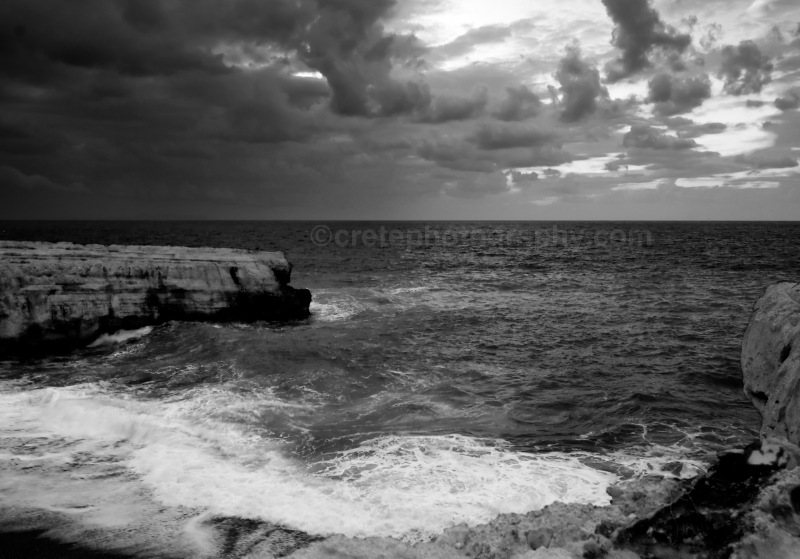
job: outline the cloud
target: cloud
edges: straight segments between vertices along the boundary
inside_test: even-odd
[[[722,123],[716,122],[712,122],[697,124],[690,120],[679,117],[674,117],[665,119],[665,123],[675,129],[679,130],[679,133],[682,138],[694,138],[711,134],[721,134],[727,130],[728,126]]]
[[[463,173],[446,171],[438,177],[441,182],[442,190],[447,194],[452,196],[468,198],[480,198],[492,194],[501,194],[506,192],[510,189],[505,175],[499,171],[488,173]]]
[[[417,149],[417,154],[424,159],[434,162],[443,167],[455,170],[488,173],[499,170],[497,164],[493,161],[482,159],[475,151],[474,147],[467,143],[446,139],[425,139]]]
[[[69,143],[63,135],[54,130],[45,129],[29,119],[11,118],[0,117],[0,153],[19,155],[52,155],[69,148]]]
[[[648,83],[649,93],[647,101],[655,104],[654,111],[658,114],[664,116],[670,116],[691,111],[693,109],[702,105],[703,101],[711,96],[711,84],[707,74],[679,78],[665,73],[654,76]]]
[[[759,48],[752,40],[743,41],[737,46],[727,45],[721,50],[722,60],[718,75],[724,79],[724,92],[736,95],[759,93],[766,84],[770,82],[773,65],[768,57],[762,54]]]
[[[774,103],[775,107],[783,111],[793,110],[800,108],[800,91],[789,91],[786,95],[782,97],[776,98]]]
[[[613,83],[651,66],[649,55],[655,48],[667,53],[683,53],[691,42],[691,35],[678,33],[674,28],[664,23],[656,10],[651,7],[649,0],[602,0],[608,14],[615,24],[612,40],[612,44],[623,53],[606,67],[607,79]]]
[[[538,96],[534,93],[525,85],[517,87],[508,87],[506,90],[506,97],[498,106],[492,115],[499,120],[506,121],[519,121],[536,116],[541,108],[542,103]]]
[[[492,150],[522,147],[540,147],[553,142],[555,137],[554,132],[546,131],[536,127],[517,124],[503,124],[493,123],[482,125],[470,140],[483,150]]]
[[[697,147],[697,143],[691,139],[682,138],[671,136],[645,124],[636,124],[632,126],[630,131],[623,136],[623,147],[678,150],[683,150]]]
[[[512,181],[516,185],[521,185],[530,184],[537,181],[539,177],[538,173],[534,172],[527,172],[525,173],[517,171],[511,171],[509,175]]]
[[[757,169],[774,169],[793,168],[798,166],[798,158],[787,154],[776,155],[746,154],[735,156],[735,161],[739,162]]]
[[[481,114],[484,110],[488,102],[488,93],[484,87],[470,97],[466,97],[447,95],[442,95],[435,97],[431,103],[421,112],[420,119],[423,122],[434,123],[442,123],[450,121],[465,120],[473,118]]]
[[[348,116],[371,116],[414,112],[429,105],[431,99],[424,89],[413,83],[404,85],[393,78],[391,74],[395,61],[409,58],[408,39],[402,40],[395,36],[385,34],[379,20],[394,6],[394,0],[316,0],[317,8],[315,16],[301,33],[297,43],[299,56],[309,67],[322,73],[332,90],[330,105],[334,112]]]
[[[423,159],[437,163],[439,166],[453,170],[486,173],[529,167],[558,165],[573,160],[573,156],[562,149],[556,132],[517,123],[505,123],[489,122],[481,125],[471,134],[463,138],[438,134],[423,139],[417,144],[416,154]]]
[[[599,98],[608,96],[607,90],[601,85],[599,71],[581,58],[580,48],[573,45],[567,47],[565,57],[561,59],[555,76],[559,83],[562,96],[560,103],[561,108],[560,119],[566,122],[574,122],[593,114],[597,108]]]
[[[84,184],[78,183],[74,183],[66,185],[54,182],[48,178],[38,174],[26,174],[13,167],[3,164],[0,168],[0,183],[11,187],[29,190],[45,190],[58,191],[79,192],[87,190]]]
[[[465,54],[473,50],[477,45],[504,41],[512,35],[512,28],[509,26],[495,24],[483,26],[471,29],[450,42],[436,48],[436,53],[447,58]]]
[[[662,117],[686,112],[702,103],[705,95],[697,67],[667,78],[669,92],[654,87],[652,105],[641,107],[641,98],[611,102],[595,65],[607,54],[610,23],[599,3],[577,19],[569,8],[531,19],[529,6],[510,14],[491,8],[480,17],[460,5],[459,19],[428,2],[397,5],[392,0],[86,0],[68,4],[43,0],[6,0],[0,3],[0,86],[0,181],[4,186],[4,216],[92,217],[343,218],[407,218],[422,213],[458,218],[471,213],[501,217],[540,188],[542,196],[571,196],[567,190],[547,191],[553,186],[599,190],[596,181],[651,179],[736,172],[789,163],[780,155],[736,161],[733,156],[775,142],[785,147],[797,144],[788,122],[772,105],[745,111],[743,100],[725,96],[736,108],[711,104],[692,116],[699,124]],[[603,169],[616,154],[627,126],[652,108],[671,132],[657,128],[629,141],[630,154],[615,172]],[[644,50],[646,65],[681,65],[689,51],[633,41],[634,28],[618,23],[617,39],[624,36]],[[789,46],[758,42],[764,55],[788,57]],[[663,17],[677,21],[688,8],[661,1]],[[565,34],[580,39],[584,50],[557,51]],[[800,102],[792,93],[781,93],[777,105],[788,110]],[[636,60],[620,39],[617,63]],[[722,50],[707,54],[708,72],[715,72]],[[441,47],[427,45],[441,36],[463,36]],[[754,120],[745,127],[736,118],[738,106]],[[613,91],[634,92],[641,84],[618,84]],[[693,139],[713,155],[682,147]],[[757,127],[761,137],[751,143],[743,133]],[[471,201],[503,191],[508,195],[481,203]],[[772,74],[789,88],[795,75]],[[548,82],[554,85],[555,103],[545,98]],[[765,117],[775,121],[770,131],[760,129]],[[739,151],[717,149],[726,139]],[[726,41],[737,45],[743,26]],[[769,87],[758,98],[774,100]],[[514,186],[535,181],[534,189]],[[699,13],[698,38],[705,17]],[[794,63],[784,57],[785,72]]]
[[[404,83],[393,81],[389,81],[382,86],[373,90],[372,96],[378,103],[380,107],[378,113],[382,116],[392,116],[412,113],[426,110],[431,105],[432,97],[429,87],[424,83],[409,81]]]

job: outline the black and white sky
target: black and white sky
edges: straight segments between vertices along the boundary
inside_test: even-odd
[[[794,0],[268,0],[2,0],[0,10],[0,218],[85,219],[714,219],[800,219],[800,2]]]

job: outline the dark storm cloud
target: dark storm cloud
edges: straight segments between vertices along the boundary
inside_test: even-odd
[[[432,161],[445,168],[456,170],[489,173],[499,169],[498,165],[493,161],[479,157],[474,147],[467,143],[443,139],[431,139],[423,142],[417,150],[417,154],[425,160]]]
[[[12,22],[0,36],[0,73],[35,84],[68,85],[89,72],[105,71],[112,74],[139,77],[174,75],[187,72],[228,74],[240,71],[230,62],[256,63],[262,66],[288,65],[294,52],[307,65],[324,76],[332,93],[329,104],[339,114],[368,116],[417,109],[428,101],[418,88],[394,80],[390,74],[395,65],[412,65],[425,49],[414,37],[385,34],[379,20],[394,6],[394,0],[278,0],[266,2],[251,0],[177,0],[168,4],[165,0],[87,0],[78,6],[40,1],[9,0],[0,6],[0,21]],[[381,106],[385,99],[389,108]]]
[[[716,153],[691,149],[683,150],[661,149],[629,149],[625,161],[626,165],[647,165],[649,170],[656,172],[663,177],[679,178],[690,176],[711,176],[719,173],[741,171],[741,166],[730,161],[726,161]]]
[[[798,158],[788,154],[748,154],[736,156],[735,161],[747,165],[756,169],[791,168],[798,166]]]
[[[482,124],[475,132],[460,140],[449,136],[428,138],[422,141],[417,148],[416,153],[425,160],[432,161],[443,167],[456,170],[488,173],[512,168],[551,165],[557,165],[574,160],[573,156],[562,149],[558,135],[553,132],[539,128],[515,123],[495,123]]]
[[[539,147],[553,142],[555,137],[554,132],[542,130],[536,127],[514,124],[501,124],[493,123],[482,125],[474,135],[469,139],[482,149],[487,150],[492,150],[522,147]]]
[[[342,182],[372,165],[377,158],[343,148],[362,119],[343,119],[328,110],[374,117],[425,113],[434,101],[426,85],[416,79],[393,79],[393,69],[411,78],[424,48],[414,37],[385,34],[379,20],[394,5],[387,1],[337,0],[87,0],[69,4],[32,0],[10,0],[0,3],[0,163],[3,186],[14,192],[15,199],[40,191],[76,193],[75,207],[95,208],[98,196],[145,200],[166,198],[182,201],[238,199],[274,205],[280,200],[301,200],[313,184]],[[319,66],[324,79],[292,74],[309,71],[309,64]],[[458,103],[443,101],[441,113],[453,114]],[[14,202],[8,194],[5,207]]]
[[[691,139],[681,138],[668,135],[661,131],[644,124],[636,124],[632,126],[630,131],[623,136],[623,147],[658,149],[659,150],[683,150],[692,148],[697,146],[697,143]]]
[[[758,46],[752,41],[743,41],[737,46],[728,45],[721,50],[722,60],[718,76],[725,80],[724,91],[729,94],[738,95],[756,93],[760,92],[764,86],[771,81],[771,74],[773,67],[769,57],[762,54]]]
[[[481,198],[487,195],[498,194],[508,192],[509,187],[506,175],[499,171],[488,173],[473,173],[457,171],[446,169],[441,169],[431,177],[441,185],[441,190],[451,196],[463,198]]]
[[[619,58],[609,64],[606,69],[608,81],[614,82],[629,76],[650,66],[649,54],[656,48],[668,53],[682,54],[691,42],[691,36],[677,32],[674,28],[664,23],[656,10],[652,8],[649,0],[602,0],[608,14],[615,24],[612,40],[612,44],[622,52]]]
[[[480,89],[470,97],[465,97],[449,95],[441,95],[434,98],[420,113],[419,118],[422,122],[435,123],[442,123],[452,121],[465,120],[473,118],[481,114],[484,110],[488,102],[488,92],[484,89]]]
[[[233,0],[226,2],[211,0],[171,2],[168,6],[161,0],[86,0],[79,3],[53,3],[40,0],[6,0],[0,6],[0,20],[9,24],[1,35],[4,73],[25,77],[42,82],[63,77],[63,66],[90,69],[105,69],[136,76],[169,75],[186,70],[227,72],[221,57],[212,51],[219,40],[289,43],[296,32],[311,15],[309,9],[286,0],[258,3],[251,0]]]
[[[664,73],[655,76],[648,82],[649,94],[647,101],[655,104],[654,110],[658,114],[664,116],[670,116],[691,111],[693,109],[702,105],[703,101],[711,96],[711,85],[707,74],[680,78]]]
[[[530,184],[535,182],[540,178],[537,172],[524,173],[517,171],[512,171],[510,174],[513,183],[517,185],[521,185]]]
[[[61,135],[55,131],[45,129],[28,119],[8,117],[0,119],[0,153],[19,155],[50,155],[68,147],[68,141]]]
[[[775,99],[774,105],[779,109],[783,111],[787,111],[796,109],[800,108],[800,91],[789,91],[783,96]]]
[[[560,85],[562,96],[560,102],[561,108],[560,119],[566,122],[574,122],[592,114],[597,108],[599,98],[608,96],[607,90],[601,85],[599,71],[581,58],[580,49],[576,46],[568,46],[566,55],[560,62],[555,76]]]
[[[536,116],[541,108],[542,103],[538,96],[526,86],[522,85],[518,87],[508,87],[506,90],[506,97],[501,101],[492,115],[499,120],[506,121],[519,121]]]
[[[389,81],[382,86],[373,90],[372,95],[380,107],[378,112],[382,116],[391,116],[407,114],[426,109],[430,106],[432,98],[429,87],[423,83],[411,81],[403,83],[395,81]]]
[[[326,79],[332,90],[331,109],[336,113],[349,116],[370,116],[378,114],[397,114],[401,112],[412,112],[425,107],[431,99],[416,85],[403,86],[390,76],[395,59],[407,50],[407,41],[398,42],[396,37],[384,34],[383,28],[379,21],[394,5],[394,0],[317,0],[317,14],[305,31],[299,43],[299,55],[308,66],[320,72]],[[379,101],[388,100],[389,107],[385,108]],[[394,49],[396,43],[404,48]]]
[[[48,178],[41,175],[28,175],[13,167],[3,164],[0,168],[0,184],[7,188],[11,188],[27,190],[33,190],[56,191],[63,190],[67,191],[72,190],[74,191],[83,190],[83,185],[78,184],[71,186],[67,186],[56,183]]]
[[[674,123],[674,119],[668,119],[664,122],[678,129],[682,138],[693,138],[709,134],[720,134],[726,131],[728,127],[722,123],[711,123],[695,124],[690,121],[682,125],[678,125]]]

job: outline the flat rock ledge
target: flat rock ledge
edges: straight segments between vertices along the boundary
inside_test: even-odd
[[[310,291],[289,286],[292,267],[281,252],[260,252],[230,249],[152,246],[88,245],[0,241],[0,354],[40,352],[85,346],[99,336],[122,329],[135,329],[172,320],[235,322],[245,322],[294,319],[308,316],[311,297]]]

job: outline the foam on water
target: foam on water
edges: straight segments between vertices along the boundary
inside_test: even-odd
[[[344,320],[348,319],[364,310],[364,305],[357,300],[354,296],[340,292],[320,290],[314,293],[314,295],[310,308],[310,312],[318,321],[329,322]]]
[[[120,330],[112,334],[103,334],[88,346],[91,347],[96,347],[117,344],[126,342],[130,340],[137,339],[149,335],[154,329],[149,326],[134,330]]]
[[[172,507],[186,507],[211,514],[259,519],[317,534],[343,534],[349,536],[393,536],[411,541],[428,538],[457,523],[479,524],[505,512],[527,512],[558,500],[604,504],[609,500],[604,490],[617,476],[585,466],[568,455],[531,455],[514,452],[501,441],[488,441],[459,435],[439,436],[387,436],[368,441],[356,448],[328,456],[321,462],[308,464],[292,457],[285,443],[248,429],[241,423],[220,421],[221,413],[197,416],[197,396],[204,406],[220,406],[202,394],[175,401],[140,401],[95,384],[0,394],[3,435],[31,440],[24,453],[37,455],[39,460],[52,460],[53,449],[66,445],[57,459],[69,464],[78,456],[97,463],[113,462],[133,474],[133,482],[142,483],[157,502]],[[59,476],[70,477],[69,469],[53,468],[45,481],[26,478],[25,470],[17,469],[16,487],[60,487],[59,501],[85,502],[86,494],[69,495],[71,485],[55,478]],[[112,517],[124,517],[124,500],[110,503],[100,495],[92,504],[93,510],[117,507]],[[132,484],[131,477],[104,478],[105,491],[114,494],[113,484]],[[25,490],[9,495],[10,499],[25,500]],[[241,409],[247,403],[237,400],[234,404]]]

